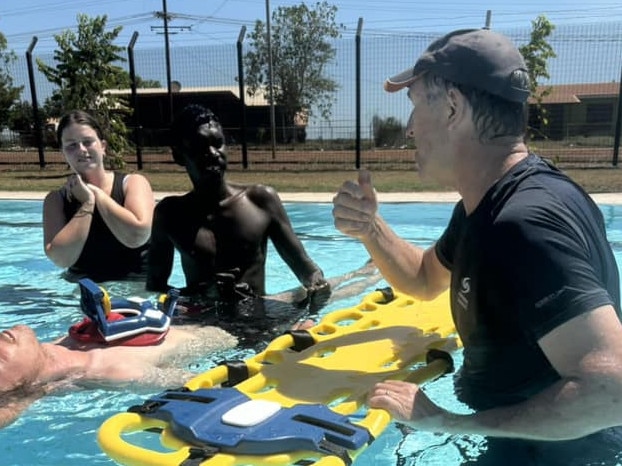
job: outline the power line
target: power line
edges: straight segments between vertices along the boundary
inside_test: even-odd
[[[478,24],[483,24],[486,9],[477,10],[478,4],[465,6],[462,2],[443,3],[442,7],[435,5],[418,5],[416,9],[412,7],[412,0],[393,0],[388,4],[384,1],[366,1],[362,7],[360,0],[340,0],[337,13],[360,12],[365,22],[365,33],[375,35],[390,35],[429,31],[434,32],[445,30],[449,27],[471,27]],[[529,15],[535,17],[544,13],[555,26],[570,22],[577,23],[577,18],[581,18],[582,24],[588,24],[598,21],[615,21],[622,18],[622,5],[617,2],[612,2],[610,7],[560,8],[543,12],[540,8],[541,1],[522,1],[524,9],[519,13],[511,12],[506,9],[492,10],[492,28],[529,27],[524,18]],[[185,38],[189,43],[200,38],[201,34],[220,39],[224,42],[234,41],[242,26],[252,27],[256,19],[246,19],[213,16],[231,3],[256,4],[257,0],[222,0],[214,9],[211,15],[201,15],[181,13],[170,13],[171,18],[190,21],[193,34]],[[0,17],[0,32],[2,28],[2,19],[24,17],[28,15],[51,13],[77,7],[84,10],[91,6],[101,5],[101,0],[74,1],[67,0],[48,3],[30,8],[17,6],[10,9],[5,9]],[[21,43],[24,47],[34,35],[40,38],[38,49],[50,47],[55,49],[55,43],[52,36],[67,30],[76,30],[77,24],[4,35],[12,47],[13,42]],[[129,32],[125,30],[134,27],[142,28],[144,24],[153,20],[158,12],[151,11],[107,19],[110,27],[123,26],[124,30],[118,39],[122,40]],[[355,34],[358,19],[344,22],[345,27],[344,36]],[[397,19],[375,19],[374,13],[378,11],[390,12],[395,11]],[[158,43],[148,35],[141,38],[141,45]],[[107,0],[106,4],[126,2],[128,0]],[[283,5],[298,3],[293,0],[279,2]],[[209,31],[200,30],[202,25],[210,27]],[[451,10],[452,16],[445,14],[446,10]]]

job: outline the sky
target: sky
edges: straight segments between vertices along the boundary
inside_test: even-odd
[[[559,31],[561,26],[587,24],[591,35],[586,39],[580,29],[568,41],[564,36],[554,43],[558,58],[550,60],[551,83],[605,82],[619,79],[622,54],[619,32],[622,21],[622,0],[496,0],[487,2],[459,0],[432,1],[408,0],[327,0],[337,7],[337,22],[344,25],[343,39],[353,39],[361,17],[364,37],[387,36],[394,37],[414,35],[407,52],[403,50],[391,55],[369,49],[366,63],[371,63],[362,77],[364,100],[363,121],[371,121],[371,116],[408,115],[411,104],[404,98],[399,100],[383,91],[381,86],[387,70],[398,71],[410,65],[417,45],[422,50],[429,41],[420,37],[445,33],[458,28],[484,27],[490,10],[490,27],[503,32],[515,30],[529,31],[533,20],[542,13]],[[164,49],[163,22],[161,18],[165,3],[169,18],[169,39],[172,53],[174,77],[186,87],[198,86],[235,85],[236,61],[224,58],[215,53],[209,57],[209,73],[187,73],[184,66],[177,66],[175,60],[203,63],[192,46],[235,46],[243,26],[252,31],[256,20],[265,21],[267,11],[300,4],[303,0],[0,0],[0,32],[6,37],[9,50],[13,50],[24,63],[15,77],[15,85],[24,85],[23,99],[31,101],[24,56],[35,35],[38,39],[33,51],[34,57],[50,56],[57,46],[54,36],[68,29],[76,29],[77,15],[83,13],[91,17],[107,15],[107,27],[124,26],[115,44],[127,48],[135,31],[139,34],[135,47],[138,75],[166,83],[166,75],[162,57],[154,59],[153,55],[138,55],[141,51],[158,53]],[[347,134],[334,134],[331,126],[331,136],[351,137],[355,87],[349,85],[352,75],[347,67],[336,65],[340,62],[352,64],[352,57],[338,57],[331,76],[338,82],[339,90],[333,110],[333,128],[342,127]],[[48,86],[39,91],[39,99],[44,99],[53,89]],[[160,64],[159,72],[150,71],[151,62]],[[325,122],[311,120],[310,127],[317,123],[325,126]],[[184,58],[182,50],[187,50],[192,58]],[[37,82],[45,84],[45,79],[38,75]],[[305,1],[312,8],[316,0]],[[598,37],[593,36],[595,30],[600,32]]]
[[[169,24],[170,45],[234,44],[244,24],[250,32],[256,19],[265,21],[267,10],[300,4],[301,0],[61,0],[0,0],[0,31],[7,38],[8,47],[21,56],[37,36],[36,52],[41,53],[54,51],[56,43],[53,36],[64,30],[75,28],[79,12],[94,17],[107,14],[109,26],[124,26],[118,38],[119,45],[127,46],[135,30],[139,34],[137,47],[158,47],[163,43],[163,21],[155,15],[165,7],[172,18]],[[463,27],[479,27],[485,24],[487,11],[491,10],[491,28],[498,29],[529,27],[531,20],[543,13],[554,25],[582,22],[593,23],[622,20],[622,2],[617,0],[547,0],[444,1],[390,0],[333,0],[328,2],[338,7],[337,21],[346,27],[344,35],[355,34],[359,18],[363,18],[363,27],[367,33],[385,33],[447,31]],[[317,3],[313,0],[305,2],[311,7]]]

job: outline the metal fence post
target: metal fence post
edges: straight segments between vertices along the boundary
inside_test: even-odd
[[[134,139],[136,150],[137,166],[138,170],[142,170],[143,166],[142,153],[142,127],[140,123],[138,107],[137,91],[134,56],[134,48],[139,35],[138,31],[134,31],[129,44],[127,48],[130,79],[131,96],[132,116]]]
[[[355,166],[358,170],[361,165],[361,75],[361,34],[363,22],[363,18],[359,18],[357,28],[355,39],[356,46],[355,69],[356,106],[356,117],[355,115],[356,125],[355,148],[356,154]]]
[[[617,109],[616,122],[614,140],[613,156],[612,165],[617,167],[618,163],[618,159],[622,127],[622,70],[620,79]]]
[[[35,136],[38,149],[39,161],[40,168],[44,168],[46,164],[45,162],[43,138],[42,137],[42,128],[36,92],[36,89],[32,59],[32,52],[38,40],[37,36],[33,36],[32,40],[27,50],[26,55],[32,102]]]
[[[238,76],[239,94],[241,113],[240,132],[242,147],[242,161],[244,169],[248,168],[248,150],[247,139],[246,116],[245,94],[244,87],[244,78],[243,59],[242,48],[246,30],[246,26],[242,26],[237,42]]]

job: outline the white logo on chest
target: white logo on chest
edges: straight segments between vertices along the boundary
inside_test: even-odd
[[[464,277],[461,281],[460,289],[457,294],[457,302],[465,311],[468,307],[469,300],[468,296],[470,292],[470,277]]]

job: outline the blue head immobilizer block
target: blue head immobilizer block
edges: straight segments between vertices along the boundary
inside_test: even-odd
[[[157,308],[148,300],[134,300],[122,298],[115,298],[110,300],[108,311],[123,313],[123,318],[115,320],[109,320],[104,305],[107,296],[104,290],[90,279],[80,279],[79,284],[81,295],[80,304],[82,312],[97,324],[99,331],[107,342],[147,332],[161,333],[167,331],[170,325],[180,291],[174,289],[170,290],[163,303],[163,311]]]
[[[314,451],[330,454],[343,450],[355,450],[372,441],[372,437],[366,429],[350,422],[347,416],[337,414],[324,405],[314,404],[301,404],[288,408],[282,408],[268,418],[253,426],[241,426],[228,424],[222,421],[223,415],[242,403],[248,402],[250,398],[234,388],[212,388],[193,391],[166,391],[147,401],[141,406],[133,406],[130,411],[167,422],[175,435],[191,445],[216,447],[219,451],[241,455],[266,455],[297,451]]]

